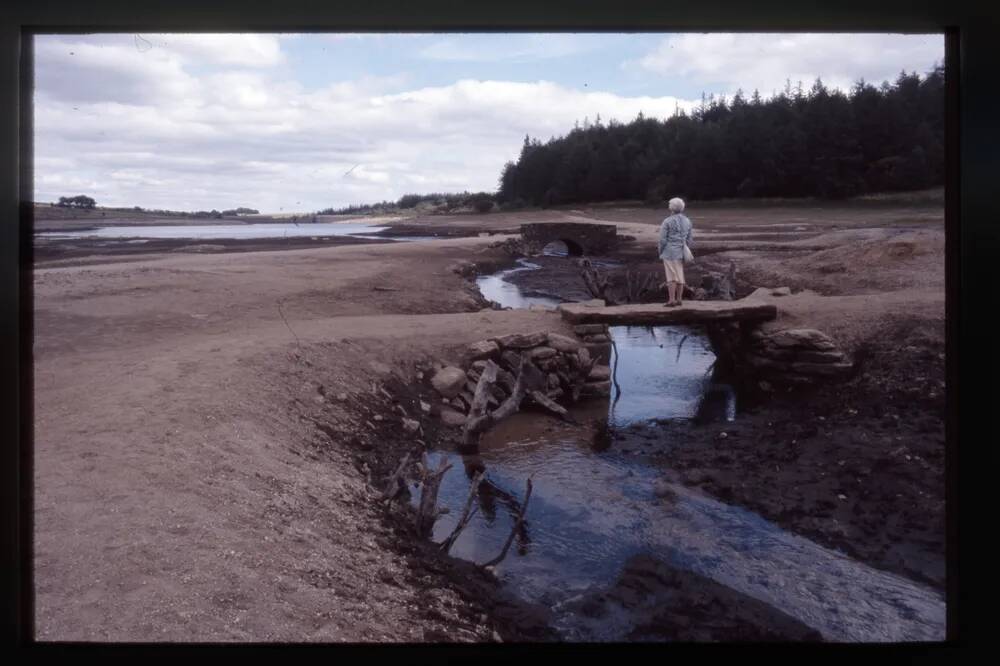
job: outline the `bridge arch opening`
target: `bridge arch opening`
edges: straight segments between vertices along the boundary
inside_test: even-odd
[[[546,256],[559,256],[563,257],[567,256],[578,257],[584,254],[582,245],[570,239],[556,239],[548,242],[542,249],[542,254]]]

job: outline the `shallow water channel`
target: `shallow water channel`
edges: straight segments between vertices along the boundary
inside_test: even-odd
[[[566,640],[623,641],[633,626],[627,611],[596,620],[567,609],[584,591],[613,584],[629,557],[647,553],[769,604],[820,632],[829,641],[910,641],[945,639],[945,603],[937,592],[896,575],[880,571],[789,532],[747,510],[727,505],[676,483],[670,486],[673,496],[659,501],[653,491],[654,481],[662,482],[660,471],[610,445],[597,445],[585,428],[570,426],[538,414],[518,413],[484,436],[480,453],[488,472],[477,499],[478,512],[450,551],[455,556],[482,563],[498,555],[511,530],[529,475],[534,485],[523,530],[496,572],[503,581],[526,599],[544,604],[554,610],[556,628]],[[612,327],[616,383],[611,399],[575,406],[570,413],[583,424],[596,418],[613,428],[653,419],[693,418],[710,401],[715,401],[717,418],[737,419],[735,395],[710,384],[710,370],[714,357],[706,337],[696,329],[677,327]],[[437,451],[432,457],[435,466],[442,455],[453,463],[442,484],[438,501],[452,511],[438,519],[433,536],[439,541],[450,534],[462,510],[470,483],[458,454]],[[502,280],[508,271],[479,281],[486,297],[517,308],[533,301]],[[522,260],[517,270],[531,270],[530,263]]]

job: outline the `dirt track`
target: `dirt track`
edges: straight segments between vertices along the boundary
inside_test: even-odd
[[[401,557],[399,539],[379,517],[350,441],[333,441],[315,425],[319,419],[344,433],[370,428],[358,411],[372,404],[372,382],[414,378],[417,359],[453,358],[463,344],[493,335],[563,327],[557,316],[540,312],[484,311],[468,283],[447,269],[457,259],[501,259],[485,247],[493,238],[460,238],[423,243],[375,244],[270,252],[120,257],[40,265],[35,272],[35,529],[36,635],[40,640],[351,641],[490,640],[498,628],[495,611],[422,557]],[[702,254],[716,242],[721,263],[731,253],[759,284],[805,286],[823,293],[860,294],[829,299],[803,294],[785,300],[785,322],[820,327],[854,351],[910,312],[930,325],[933,345],[943,316],[943,282],[933,273],[941,232],[932,215],[914,221],[914,250],[882,272],[846,269],[830,287],[814,264],[745,249],[757,240],[724,239],[702,243]],[[653,237],[656,212],[573,211],[557,216],[619,221],[641,249]],[[886,231],[834,229],[875,245],[890,241]],[[500,214],[489,218],[490,229],[514,229],[522,217]],[[906,212],[888,211],[870,225],[896,228]],[[846,261],[836,253],[847,236],[823,250],[805,249],[801,252],[832,252],[829,263]],[[448,221],[461,229],[484,223],[481,215]],[[830,229],[811,229],[816,236],[792,242],[813,243]],[[754,504],[737,490],[732,500]],[[554,213],[531,213],[533,221]],[[438,218],[413,224],[443,224]]]

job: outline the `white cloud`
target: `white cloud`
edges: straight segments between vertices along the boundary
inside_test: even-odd
[[[278,35],[238,33],[215,34],[204,33],[200,34],[142,34],[141,37],[149,41],[155,49],[161,49],[178,55],[186,61],[204,64],[255,67],[270,67],[284,62],[284,57],[280,45],[282,36]]]
[[[849,89],[859,77],[877,85],[884,80],[894,80],[903,69],[923,74],[944,57],[944,40],[942,35],[777,33],[773,34],[685,34],[666,37],[655,49],[636,61],[626,62],[625,66],[698,83],[707,92],[733,93],[738,87],[749,93],[756,88],[765,96],[783,89],[788,78],[794,87],[800,79],[807,90],[818,76],[829,87]]]
[[[385,90],[397,90],[402,77],[364,78],[310,90],[269,67],[204,66],[205,59],[225,63],[223,41],[191,43],[178,39],[140,54],[129,40],[38,39],[35,113],[36,199],[50,202],[61,196],[88,194],[102,204],[184,209],[221,209],[244,205],[267,211],[313,209],[396,198],[409,192],[495,189],[503,163],[517,157],[525,133],[543,139],[564,133],[585,116],[629,121],[641,111],[648,116],[666,117],[695,103],[670,97],[627,97],[604,92],[584,92],[545,81],[527,82],[468,80],[388,94]]]

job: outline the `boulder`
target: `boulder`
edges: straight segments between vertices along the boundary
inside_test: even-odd
[[[573,327],[574,333],[581,336],[593,334],[603,334],[606,330],[606,326],[603,324],[580,324]]]
[[[556,350],[550,347],[542,346],[533,348],[526,352],[530,358],[534,361],[551,358],[557,354]]]
[[[788,329],[772,333],[763,338],[761,342],[766,346],[787,348],[788,347],[797,347],[822,351],[831,351],[836,349],[836,344],[829,336],[822,332],[814,329]]]
[[[601,382],[610,380],[611,376],[611,369],[609,366],[599,365],[595,365],[588,376],[588,381],[595,382]]]
[[[497,344],[504,349],[525,349],[539,346],[545,343],[547,339],[547,335],[544,331],[527,334],[521,334],[517,333],[499,337],[494,339]]]
[[[465,359],[470,362],[475,361],[498,358],[500,353],[500,348],[497,343],[489,340],[479,341],[468,346],[465,352]]]
[[[444,424],[450,427],[460,427],[464,426],[466,420],[466,416],[460,412],[449,408],[443,408],[441,411],[440,418]]]
[[[432,387],[441,395],[446,398],[453,398],[459,394],[463,388],[467,380],[465,372],[460,368],[452,366],[446,366],[435,373],[431,380]]]
[[[597,334],[595,335],[587,335],[584,339],[587,343],[596,344],[603,344],[610,343],[610,336],[603,334]]]
[[[520,366],[521,360],[521,355],[513,351],[507,350],[501,353],[501,363],[504,368],[515,373]]]
[[[547,337],[547,342],[548,346],[562,353],[571,353],[576,351],[580,346],[580,342],[578,341],[563,335],[553,333],[549,333]]]
[[[582,397],[606,397],[610,396],[611,390],[611,381],[604,381],[602,382],[589,382],[585,383],[581,386],[580,395]]]

